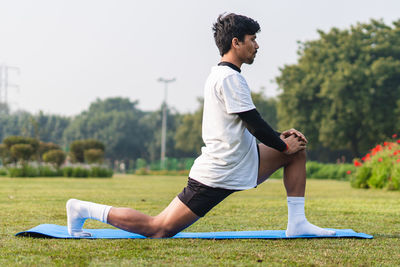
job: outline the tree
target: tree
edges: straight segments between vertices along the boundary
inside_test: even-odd
[[[61,150],[61,147],[55,143],[49,142],[48,143],[40,141],[39,144],[38,152],[41,158],[42,158],[45,153],[51,150]]]
[[[103,151],[102,152],[104,156],[105,147],[103,143],[97,140],[93,139],[89,139],[85,140],[76,140],[71,143],[70,147],[70,151],[72,159],[72,161],[81,163],[85,162],[85,152],[88,150],[93,150],[91,149]]]
[[[140,157],[153,162],[160,159],[161,143],[161,137],[162,115],[162,106],[158,110],[153,112],[149,112],[141,119],[140,123],[144,128],[148,135],[145,144],[144,148],[146,152]],[[180,122],[181,115],[174,109],[168,108],[166,116],[167,116],[167,122],[166,145],[166,157],[182,157],[182,151],[175,149],[175,142],[174,137],[178,126]]]
[[[103,100],[98,100],[91,104],[88,111],[84,111],[73,120],[65,131],[64,136],[65,140],[69,142],[75,140],[92,138],[101,141],[107,148],[104,155],[112,161],[119,159],[134,159],[146,154],[144,143],[152,136],[152,132],[144,125],[140,123],[145,113],[136,108],[137,102],[131,102],[129,99],[116,97],[118,98],[110,98]]]
[[[201,147],[204,146],[202,135],[202,121],[204,102],[205,101],[201,98],[198,99],[199,106],[197,110],[193,113],[189,113],[182,116],[181,122],[177,128],[176,133],[174,137],[175,141],[175,149],[180,150],[187,153],[186,157],[187,156],[195,156],[199,155],[201,151]],[[266,98],[263,91],[257,93],[252,93],[252,100],[261,116],[275,129],[277,126],[277,107],[276,109],[277,101],[275,98]]]
[[[182,117],[182,121],[178,127],[176,133],[174,137],[175,141],[175,148],[179,150],[183,151],[187,153],[191,156],[196,156],[200,154],[201,148],[204,145],[202,137],[202,121],[204,102],[203,98],[198,98],[199,108],[192,114],[190,113],[186,114]]]
[[[66,143],[63,139],[63,134],[65,130],[69,125],[72,119],[63,116],[55,115],[47,115],[40,111],[37,116],[33,116],[34,121],[37,123],[38,131],[38,135],[39,139],[45,142],[50,142],[55,143],[61,145],[66,145]]]
[[[29,144],[14,144],[16,145],[12,145],[10,149],[11,156],[24,164],[27,161],[31,158],[34,153],[34,151],[33,147]]]
[[[382,141],[396,131],[396,124],[400,115],[400,20],[393,23],[393,27],[387,26],[381,21],[372,20],[367,24],[358,24],[347,29],[341,30],[334,28],[327,33],[319,31],[320,39],[300,44],[298,64],[286,65],[277,79],[277,83],[282,90],[278,106],[279,128],[286,128],[294,127],[304,132],[309,139],[311,148],[317,148],[323,146],[333,149],[350,149],[354,156],[359,156],[370,148],[374,144]]]
[[[256,107],[257,110],[265,121],[274,129],[275,129],[276,131],[278,122],[277,117],[277,99],[275,98],[269,98],[265,97],[264,92],[265,91],[262,91],[258,93],[253,92],[252,95],[251,93],[253,102]]]
[[[62,150],[58,149],[52,149],[54,150],[47,151],[47,152],[43,154],[43,159],[45,162],[55,164],[57,167],[58,169],[64,163],[66,156],[64,152]]]
[[[18,111],[11,114],[0,114],[0,140],[3,140],[5,137],[10,136],[31,136],[29,130],[31,126],[29,120],[31,116],[28,112],[22,111]]]
[[[55,115],[46,115],[41,112],[36,115],[32,115],[25,111],[19,111],[11,113],[12,114],[0,112],[0,142],[4,137],[11,136],[17,136],[34,137],[43,141],[56,143],[61,145],[64,143],[63,136],[64,131],[70,122],[70,119],[66,117]]]
[[[3,166],[4,165],[5,165],[12,162],[12,160],[9,149],[7,147],[5,144],[0,144],[0,158]]]
[[[88,149],[84,151],[84,155],[85,161],[86,162],[90,164],[97,163],[102,163],[103,161],[104,155],[104,151],[100,149]]]
[[[8,105],[6,104],[8,103],[1,103],[0,101],[0,115],[8,115],[10,110]]]
[[[38,152],[39,146],[39,141],[34,138],[29,137],[17,136],[10,136],[5,138],[4,138],[3,142],[6,147],[10,153],[11,157],[11,161],[15,161],[14,162],[18,160],[22,161],[26,161],[27,160]]]

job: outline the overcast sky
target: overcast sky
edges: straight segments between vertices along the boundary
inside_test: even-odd
[[[194,111],[197,107],[196,97],[202,96],[203,86],[211,67],[219,62],[219,55],[213,39],[211,28],[218,15],[224,12],[234,12],[252,17],[260,23],[261,29],[257,39],[260,47],[254,64],[242,66],[242,71],[252,90],[257,92],[264,86],[267,97],[277,95],[277,86],[271,82],[279,73],[279,67],[297,62],[297,42],[318,38],[317,29],[328,30],[332,27],[346,28],[359,22],[368,22],[370,18],[382,19],[388,24],[400,18],[400,1],[340,0],[331,1],[323,0],[261,1],[227,0],[163,0],[157,1],[111,0],[0,0],[0,63],[19,68],[21,72],[18,77],[16,71],[10,70],[8,82],[18,84],[21,88],[9,88],[8,99],[13,110],[22,109],[35,113],[41,110],[48,114],[76,115],[89,107],[90,103],[100,98],[120,96],[139,101],[139,108],[146,111],[158,109],[162,104],[164,85],[156,81],[159,77],[176,78],[176,82],[169,84],[168,103],[180,112]]]

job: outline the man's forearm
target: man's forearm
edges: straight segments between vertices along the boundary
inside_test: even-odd
[[[267,146],[271,147],[277,150],[282,152],[286,150],[288,145],[280,139],[280,133],[275,131],[270,127],[266,121],[264,121],[256,109],[248,111],[239,113],[236,114],[240,117],[251,134],[255,136],[258,140]]]

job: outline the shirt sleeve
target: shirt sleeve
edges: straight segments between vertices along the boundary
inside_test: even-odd
[[[228,76],[223,80],[222,85],[222,93],[224,100],[226,109],[228,114],[231,114],[243,112],[256,108],[252,100],[251,95],[251,91],[246,81],[242,75],[238,74],[233,74]]]
[[[241,118],[249,132],[265,145],[273,148],[277,150],[282,152],[288,149],[287,144],[279,138],[280,133],[276,132],[270,127],[266,121],[264,121],[256,109],[255,109],[237,114]]]

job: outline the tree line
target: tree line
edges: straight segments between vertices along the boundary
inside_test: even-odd
[[[98,99],[90,104],[89,108],[78,115],[73,117],[45,114],[41,112],[35,115],[25,111],[9,112],[4,106],[0,111],[0,141],[10,136],[21,136],[34,138],[43,141],[57,144],[67,151],[75,140],[92,139],[98,140],[106,146],[105,157],[111,162],[118,160],[127,162],[141,158],[149,162],[159,160],[161,144],[162,107],[155,111],[145,111],[138,109],[138,101],[132,101],[127,98],[115,97],[116,98]],[[167,112],[167,132],[166,145],[167,156],[176,158],[197,157],[203,144],[201,136],[202,112],[202,100],[199,98],[199,106],[194,113],[181,114],[171,107]],[[253,95],[256,103],[263,107],[261,111],[272,118],[274,124],[276,120],[271,114],[276,114],[275,101],[271,99],[266,99],[260,92]]]
[[[334,161],[342,155],[346,156],[347,161],[364,154],[369,148],[400,130],[400,48],[400,20],[394,22],[391,26],[377,20],[372,20],[368,23],[359,23],[347,29],[333,28],[327,32],[319,31],[319,39],[299,43],[297,63],[283,66],[276,80],[280,90],[279,96],[275,98],[266,98],[263,93],[253,93],[253,100],[259,112],[273,128],[281,131],[293,127],[303,132],[308,138],[311,159],[325,162]],[[90,104],[88,109],[74,117],[45,114],[41,112],[33,115],[25,111],[10,112],[7,106],[0,104],[0,141],[11,134],[36,138],[45,142],[54,142],[66,150],[72,141],[83,139],[97,139],[106,145],[105,157],[111,161],[118,160],[130,161],[141,158],[151,162],[160,159],[162,107],[155,111],[144,111],[138,108],[138,101],[132,101],[128,98],[116,97],[96,101]],[[169,107],[167,114],[167,157],[197,157],[203,144],[201,137],[202,99],[198,99],[198,109],[191,113],[182,114]]]

